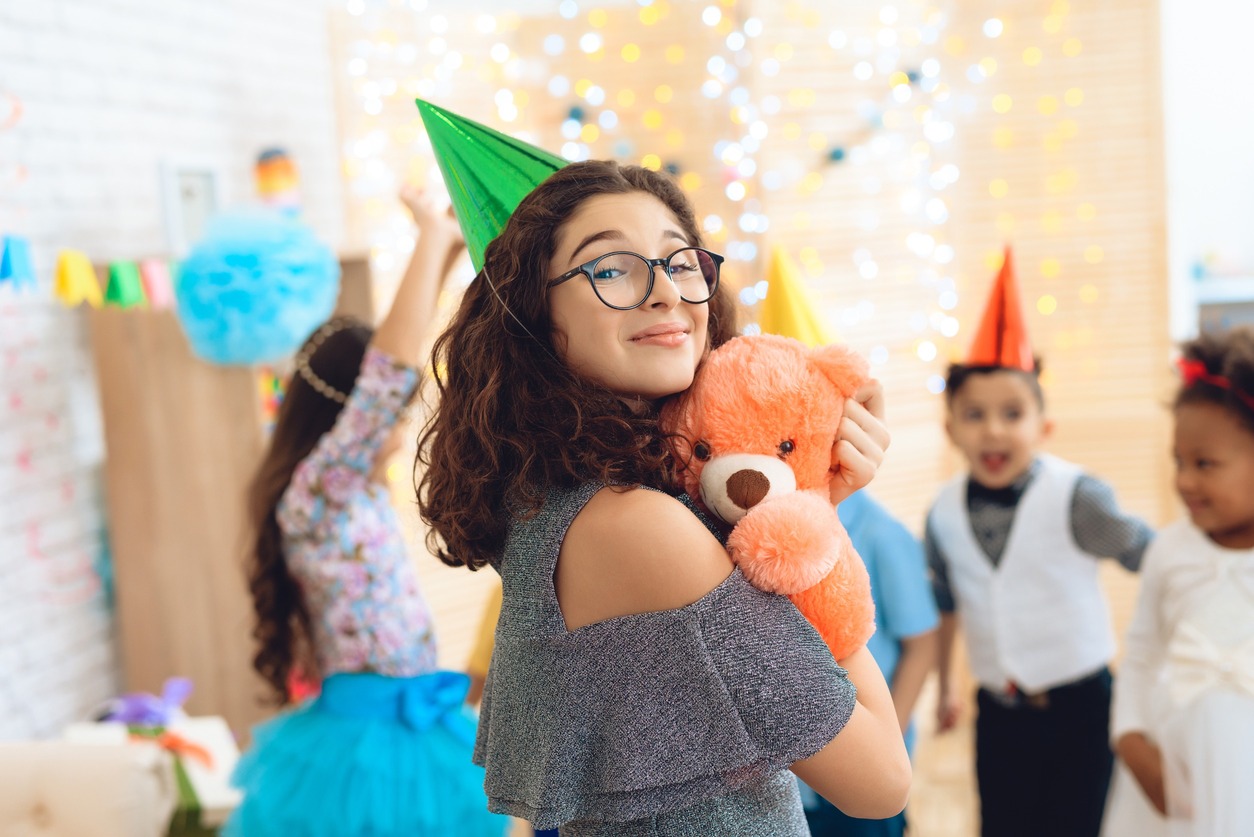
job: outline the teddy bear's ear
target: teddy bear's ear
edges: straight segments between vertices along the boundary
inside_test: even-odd
[[[869,378],[869,367],[867,361],[862,356],[846,346],[837,344],[817,348],[810,351],[808,358],[836,387],[844,397],[851,397]]]

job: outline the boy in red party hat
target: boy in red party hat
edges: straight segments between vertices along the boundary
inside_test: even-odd
[[[955,725],[959,700],[953,689],[950,666],[954,636],[961,618],[973,673],[977,683],[976,760],[983,836],[1095,837],[1099,832],[1113,762],[1108,740],[1111,679],[1108,663],[1116,650],[1107,606],[1098,577],[1098,557],[1113,557],[1130,570],[1136,571],[1153,532],[1145,523],[1120,511],[1110,487],[1073,464],[1040,451],[1052,430],[1039,380],[1040,366],[1029,341],[1008,247],[966,362],[950,366],[946,390],[946,431],[970,468],[942,488],[927,518],[925,544],[941,616],[939,730]]]

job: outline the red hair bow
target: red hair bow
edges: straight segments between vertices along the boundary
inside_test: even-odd
[[[1241,392],[1235,388],[1231,380],[1227,377],[1210,373],[1203,362],[1195,359],[1182,358],[1177,361],[1177,366],[1181,374],[1182,382],[1185,387],[1192,386],[1200,382],[1209,384],[1231,392],[1243,401],[1249,408],[1254,409],[1254,396]]]

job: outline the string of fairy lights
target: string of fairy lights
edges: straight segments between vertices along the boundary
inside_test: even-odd
[[[754,265],[775,219],[770,214],[774,194],[818,196],[837,183],[859,207],[857,225],[868,241],[847,253],[850,263],[825,263],[819,247],[803,246],[797,254],[808,275],[823,282],[836,275],[871,282],[908,275],[914,309],[908,316],[919,381],[933,393],[944,388],[936,363],[954,357],[961,342],[955,248],[948,229],[954,187],[962,178],[953,144],[959,122],[990,111],[999,118],[1016,107],[1010,93],[997,88],[1003,21],[991,17],[970,42],[953,32],[949,12],[931,0],[902,0],[828,26],[822,13],[795,3],[780,7],[743,0],[718,0],[704,4],[645,0],[606,6],[562,0],[546,15],[519,7],[494,13],[463,11],[433,0],[346,0],[345,72],[351,103],[343,168],[376,272],[395,273],[413,242],[409,220],[395,210],[396,168],[419,164],[431,178],[435,168],[411,99],[423,96],[445,104],[491,101],[490,111],[464,109],[468,114],[576,160],[603,155],[671,171],[689,193],[701,193],[702,228],[734,264]],[[816,46],[853,77],[853,100],[820,103],[816,89],[786,83]],[[769,144],[793,138],[806,112],[856,108],[858,127],[845,133],[815,131],[808,136],[808,155],[772,156]],[[837,332],[865,327],[876,315],[876,305],[865,294],[837,306]],[[1067,3],[1057,0],[1043,30],[1063,56],[1078,54],[1081,45],[1066,34]],[[699,149],[672,123],[677,108],[711,114],[698,133],[711,144]],[[1084,92],[1072,87],[1036,104],[1043,117],[1081,105]],[[1076,137],[1076,122],[1064,118],[1046,140],[1046,152]],[[750,312],[770,291],[765,280],[743,286],[739,299]],[[1020,220],[1006,210],[998,213],[996,236],[1013,237]],[[1061,171],[1047,183],[1049,189],[1074,190],[1075,172]],[[873,365],[883,365],[898,348],[875,344],[868,352]],[[993,178],[987,196],[997,201],[1010,191],[1008,178]],[[993,144],[1002,149],[1016,142],[1013,129],[998,127]],[[988,276],[996,269],[1001,243],[989,233]],[[1032,302],[1041,314],[1053,313],[1059,300],[1046,294]],[[1027,64],[1048,60],[1043,47],[1029,47],[1021,58]],[[660,64],[673,76],[654,85],[647,70]],[[1101,248],[1093,244],[1084,256],[1091,263],[1102,260]],[[1040,265],[1043,276],[1061,269],[1057,260]],[[1081,218],[1094,215],[1091,203],[1076,209]],[[1087,287],[1080,299],[1095,300],[1096,288]]]

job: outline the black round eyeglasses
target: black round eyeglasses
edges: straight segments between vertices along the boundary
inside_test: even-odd
[[[619,310],[629,310],[639,307],[648,299],[653,289],[656,267],[663,267],[685,302],[696,304],[707,302],[717,290],[723,256],[701,248],[687,247],[675,251],[665,258],[651,259],[630,251],[616,251],[602,255],[550,281],[546,287],[551,289],[581,274],[586,277],[600,301],[608,307]]]

